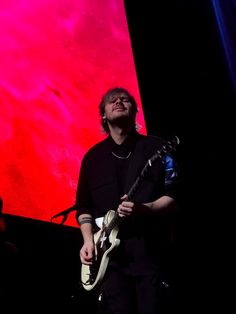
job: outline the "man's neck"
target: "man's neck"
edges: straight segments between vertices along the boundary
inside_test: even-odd
[[[119,145],[122,144],[127,137],[129,132],[126,131],[118,127],[114,127],[116,128],[110,128],[110,134],[113,139],[115,142],[115,143]]]

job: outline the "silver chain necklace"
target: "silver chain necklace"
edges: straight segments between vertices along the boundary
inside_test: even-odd
[[[130,157],[131,153],[131,150],[128,155],[124,157],[116,155],[113,151],[110,153],[113,153],[111,154],[117,158],[122,159],[128,159]]]

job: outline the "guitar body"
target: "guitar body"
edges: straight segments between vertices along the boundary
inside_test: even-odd
[[[92,265],[86,265],[82,264],[81,271],[81,278],[82,284],[85,290],[90,291],[101,282],[104,277],[107,267],[109,262],[110,256],[114,249],[118,247],[120,243],[120,241],[117,236],[119,229],[116,225],[111,231],[107,231],[106,228],[117,214],[114,210],[110,210],[104,217],[103,226],[99,231],[94,234],[95,252],[95,259]]]

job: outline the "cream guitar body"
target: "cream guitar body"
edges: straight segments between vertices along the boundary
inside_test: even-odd
[[[117,224],[113,227],[114,222],[119,219],[117,214],[115,210],[110,210],[105,216],[103,222],[102,228],[94,234],[95,252],[95,256],[94,260],[93,265],[86,265],[82,264],[81,271],[81,279],[84,289],[88,291],[92,290],[95,286],[99,285],[102,280],[104,276],[109,262],[110,256],[113,250],[119,246],[120,241],[117,236],[119,229]]]

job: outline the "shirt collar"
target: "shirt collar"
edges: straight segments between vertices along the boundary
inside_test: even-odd
[[[115,149],[119,147],[124,147],[128,149],[129,151],[133,151],[137,140],[137,138],[139,134],[135,129],[134,131],[130,132],[127,137],[123,143],[119,145],[115,142],[111,136],[111,135],[108,136],[108,140],[109,146],[111,149],[111,150]]]

